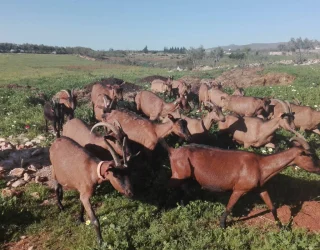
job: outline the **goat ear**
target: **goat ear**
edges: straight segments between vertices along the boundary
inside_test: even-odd
[[[221,100],[225,100],[226,98],[223,96],[221,96]]]
[[[277,116],[279,117],[283,118],[282,119],[286,116],[288,115],[285,113],[281,113]]]

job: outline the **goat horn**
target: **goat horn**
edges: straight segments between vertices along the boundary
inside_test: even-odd
[[[300,134],[296,132],[295,134],[297,135],[297,136],[290,139],[290,141],[296,141],[301,144],[304,149],[306,150],[310,150],[310,146],[303,136]]]
[[[107,140],[104,140],[106,144],[108,149],[112,156],[116,165],[116,167],[120,167],[121,166],[121,162],[118,156],[113,148]]]
[[[288,105],[289,111],[291,113],[292,113],[291,106],[289,102],[287,101],[284,102]]]
[[[211,102],[207,101],[206,100],[205,105],[207,105],[213,107],[215,107],[217,105]]]
[[[119,131],[111,124],[104,122],[100,122],[96,124],[92,127],[92,128],[90,132],[91,134],[93,130],[97,127],[102,126],[106,127],[111,130],[118,136],[119,136]]]
[[[118,120],[115,120],[114,123],[116,125],[123,131],[122,127]]]
[[[108,105],[107,104],[107,100],[108,102],[106,95],[103,95],[104,106],[106,109]]]
[[[284,108],[284,112],[287,113],[291,112],[290,111],[289,108],[285,102],[281,100],[277,99],[272,99],[278,101],[282,106]]]
[[[124,166],[127,167],[127,154],[126,149],[127,141],[127,137],[124,137],[122,149],[123,151],[123,156]]]
[[[66,92],[68,96],[69,98],[70,96],[70,95],[69,91],[65,90],[61,90],[60,92]]]

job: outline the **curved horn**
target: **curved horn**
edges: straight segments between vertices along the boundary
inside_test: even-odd
[[[113,148],[107,140],[104,140],[106,144],[108,149],[112,156],[116,165],[116,167],[120,167],[122,165],[120,160],[118,156]]]
[[[277,99],[273,99],[271,100],[276,100],[277,101],[281,104],[283,108],[285,113],[290,113],[289,107],[287,105],[284,101]]]
[[[71,91],[71,95],[73,98],[74,94],[74,89],[72,89]]]
[[[285,101],[285,102],[288,106],[290,114],[291,113],[292,113],[291,105],[290,105],[289,101]]]
[[[123,155],[124,167],[125,167],[129,166],[126,164],[128,163],[127,160],[127,154],[126,150],[127,142],[127,137],[124,137],[122,149],[123,151]]]
[[[70,95],[69,91],[65,90],[61,90],[60,92],[66,92],[68,96],[69,98],[70,96]]]
[[[209,106],[214,107],[217,105],[211,102],[207,101],[206,100],[205,105]]]
[[[118,120],[115,120],[114,123],[116,125],[123,131],[122,127]]]
[[[296,134],[297,136],[290,139],[290,141],[296,141],[301,144],[304,149],[306,150],[310,150],[310,146],[303,136],[300,134],[296,132]]]
[[[90,135],[94,129],[100,126],[102,126],[106,127],[111,130],[118,136],[119,136],[119,131],[111,124],[104,122],[100,122],[96,124],[91,128]]]
[[[107,99],[106,95],[103,95],[104,107],[107,108],[108,107],[107,103],[108,99]]]

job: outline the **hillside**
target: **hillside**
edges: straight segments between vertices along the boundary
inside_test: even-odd
[[[248,47],[252,49],[253,50],[272,50],[277,49],[277,47],[281,44],[288,44],[285,42],[280,42],[276,43],[253,43],[245,45],[237,45],[233,44],[226,46],[219,46],[225,50],[234,50],[248,48]],[[212,47],[214,48],[209,48],[205,50],[209,51],[213,50],[218,47]]]

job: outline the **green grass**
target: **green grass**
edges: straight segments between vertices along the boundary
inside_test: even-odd
[[[224,230],[219,228],[218,221],[231,193],[217,194],[204,191],[196,185],[192,186],[189,203],[185,206],[181,206],[177,203],[178,191],[167,189],[167,182],[170,176],[170,166],[166,156],[161,150],[158,161],[162,167],[156,170],[146,165],[143,173],[134,173],[132,179],[136,195],[134,200],[130,200],[118,194],[108,182],[100,186],[92,200],[101,223],[103,237],[105,241],[102,249],[320,249],[320,238],[318,234],[299,229],[291,229],[290,225],[280,231],[271,226],[248,226],[240,222],[236,222],[237,218],[247,214],[254,207],[265,207],[257,194],[251,193],[240,199],[233,211],[234,218],[229,220],[233,225]],[[136,84],[145,85],[139,79],[149,75],[159,74],[165,76],[171,73],[164,69],[107,64],[89,61],[73,56],[0,54],[0,131],[1,137],[15,136],[24,133],[31,138],[44,133],[44,123],[39,92],[47,99],[62,88],[80,88],[102,77],[117,77]],[[0,242],[18,241],[21,235],[38,236],[37,249],[98,249],[94,230],[91,226],[76,224],[76,218],[79,212],[79,200],[76,192],[66,192],[63,202],[66,208],[64,212],[59,213],[52,190],[36,184],[28,184],[20,198],[0,198]],[[297,76],[293,86],[253,87],[246,89],[246,94],[256,96],[270,96],[290,100],[295,96],[305,104],[314,106],[320,104],[320,66],[272,66],[266,68],[264,72],[285,72]],[[288,168],[267,183],[274,204],[294,207],[298,206],[301,200],[319,199],[320,177],[301,170],[296,170]],[[215,77],[223,72],[220,70],[201,72],[174,72],[176,78],[186,75],[191,75],[203,78]],[[89,104],[81,102],[76,111],[76,116],[90,122],[91,109]],[[287,148],[290,134],[279,130],[277,136],[282,149]],[[319,143],[320,139],[319,135],[307,134],[307,138],[320,155]],[[6,84],[28,85],[40,90],[5,88]],[[48,205],[41,205],[46,198],[50,201]],[[30,194],[39,192],[39,198],[35,198]],[[50,137],[45,144],[49,145],[54,138]],[[1,189],[5,187],[3,180],[0,184]],[[256,153],[262,149],[254,149]],[[26,129],[27,124],[30,128]]]

